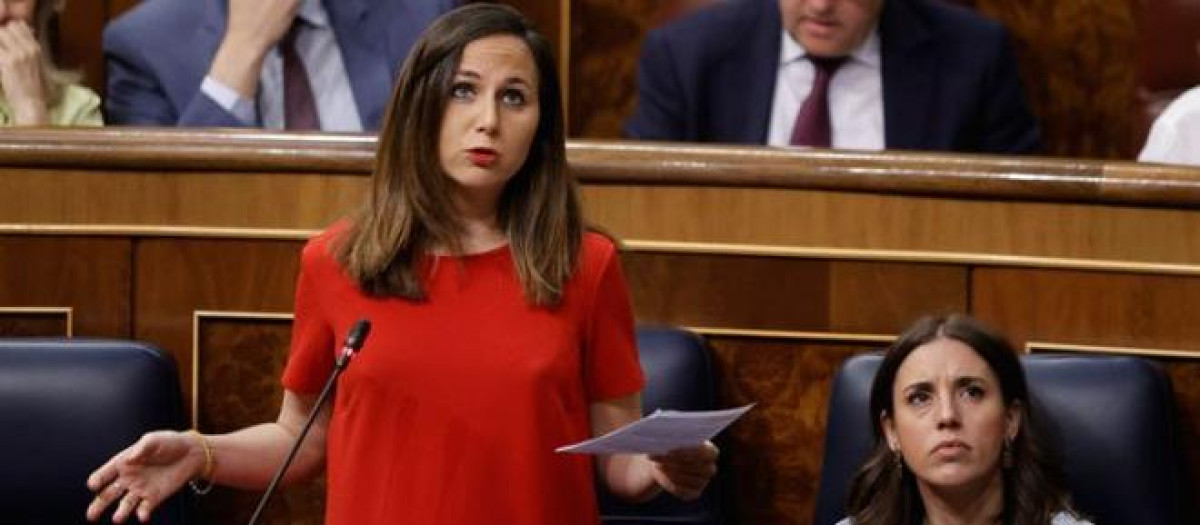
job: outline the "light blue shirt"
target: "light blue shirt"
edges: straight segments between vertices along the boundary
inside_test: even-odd
[[[303,0],[297,15],[306,22],[296,38],[297,51],[308,75],[323,131],[363,132],[362,123],[339,47],[327,13],[320,0]],[[203,93],[248,126],[261,126],[268,129],[282,129],[284,124],[283,75],[282,57],[277,47],[270,50],[263,61],[256,104],[210,76],[204,79],[201,88]]]

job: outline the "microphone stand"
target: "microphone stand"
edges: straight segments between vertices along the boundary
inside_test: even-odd
[[[265,491],[247,525],[255,525],[297,453],[318,414],[327,400],[337,380],[353,356],[362,346],[371,326],[369,320],[361,319],[354,324],[350,331],[342,352],[335,362],[335,366],[313,406],[307,419],[292,445],[284,461],[274,475]]]

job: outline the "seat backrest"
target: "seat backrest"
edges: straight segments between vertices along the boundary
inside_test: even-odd
[[[643,410],[648,414],[657,409],[692,410],[709,410],[715,408],[715,399],[712,368],[708,348],[701,336],[677,328],[638,326],[637,335],[641,364],[646,376],[647,384],[642,394]],[[646,503],[640,504],[625,503],[607,493],[602,486],[598,488],[602,521],[607,524],[644,524],[679,523],[712,524],[720,523],[720,471],[698,500],[683,502],[665,493]]]
[[[1182,525],[1190,522],[1190,492],[1169,379],[1156,364],[1134,357],[1092,356],[1025,355],[1021,358],[1027,377],[1034,410],[1045,434],[1061,455],[1070,491],[1077,509],[1098,524],[1143,523]],[[850,480],[869,453],[874,439],[868,412],[870,385],[882,358],[879,354],[859,355],[847,361],[835,378],[830,404],[823,465],[814,521],[818,525],[832,525],[843,516]]]
[[[149,430],[184,427],[184,416],[176,368],[169,355],[141,343],[113,340],[16,338],[0,340],[0,523],[55,525],[86,524],[85,509],[93,497],[85,485],[88,474]],[[186,502],[177,496],[157,511],[152,523],[163,525],[185,523]]]

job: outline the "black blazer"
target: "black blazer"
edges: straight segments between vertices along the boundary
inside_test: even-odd
[[[1002,25],[961,7],[925,0],[885,0],[879,24],[886,148],[896,149],[1007,153],[1034,152],[1040,150],[1040,131],[1024,96],[1008,35]],[[639,65],[639,102],[624,131],[629,138],[705,142],[766,144],[783,27],[777,0],[732,0],[702,10],[648,33]]]

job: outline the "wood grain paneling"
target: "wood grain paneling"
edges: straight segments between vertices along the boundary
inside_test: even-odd
[[[165,173],[149,175],[141,173],[113,172],[102,175],[78,170],[9,170],[0,168],[0,178],[12,178],[0,185],[13,191],[1,199],[7,206],[0,216],[23,216],[27,222],[55,223],[148,225],[173,223],[194,226],[225,227],[252,224],[265,228],[279,228],[300,225],[319,230],[350,211],[359,201],[365,180],[361,177],[326,177],[309,174],[270,174],[253,181],[238,173]]]
[[[822,151],[759,147],[677,144],[654,142],[580,140],[567,143],[568,161],[573,172],[583,183],[798,189],[1023,201],[1095,203],[1175,207],[1200,203],[1200,172],[1197,168],[1123,162],[937,153]],[[93,129],[63,128],[8,129],[0,146],[0,166],[9,167],[130,171],[149,176],[178,173],[311,173],[342,176],[367,175],[372,171],[376,142],[372,136],[275,133],[258,130],[123,128]]]
[[[822,459],[828,403],[833,375],[844,360],[855,354],[880,348],[859,343],[837,344],[814,344],[779,340],[727,337],[710,337],[719,384],[718,389],[722,405],[731,407],[755,402],[757,406],[721,436],[729,494],[728,508],[732,508],[733,522],[745,524],[811,524]]]
[[[1159,360],[1164,366],[1171,380],[1176,404],[1177,424],[1183,449],[1186,456],[1193,489],[1200,495],[1200,433],[1200,356],[1194,359]],[[1191,504],[1196,505],[1195,498]]]
[[[282,388],[279,381],[286,358],[290,339],[291,319],[268,315],[257,317],[253,314],[223,315],[217,311],[198,315],[196,319],[196,357],[199,385],[195,393],[197,400],[197,428],[206,433],[223,433],[275,419],[282,401]],[[321,479],[286,488],[274,497],[259,523],[279,525],[289,524],[318,525],[323,522],[324,484]],[[260,496],[257,492],[247,492],[219,488],[200,502],[200,513],[204,523],[244,523],[248,521]]]
[[[64,8],[51,29],[54,33],[52,40],[56,53],[55,57],[58,65],[67,69],[79,72],[83,75],[83,84],[89,87],[103,98],[106,88],[106,77],[105,64],[102,49],[102,32],[108,22],[138,4],[141,0],[65,0]]]
[[[1200,264],[1200,216],[1185,210],[1090,206],[1082,205],[870,195],[821,191],[780,191],[740,188],[691,188],[644,186],[597,186],[585,186],[584,197],[591,219],[626,239],[788,246],[890,250],[925,250],[944,253],[1022,255],[1116,261],[1147,261]]]
[[[968,270],[960,266],[840,261],[831,265],[829,305],[830,319],[829,330],[836,332],[856,332],[886,334],[895,334],[905,330],[918,316],[938,313],[967,311],[968,305]]]
[[[196,341],[194,358],[195,374],[199,381],[193,388],[196,409],[193,418],[196,427],[206,432],[228,432],[253,424],[276,419],[282,399],[282,391],[279,381],[287,357],[290,339],[291,319],[272,314],[247,312],[228,313],[204,311],[197,313],[195,319]]]
[[[759,148],[716,148],[583,141],[570,144],[571,167],[585,183],[586,208],[594,222],[630,241],[623,256],[639,320],[711,328],[723,405],[758,401],[761,407],[723,437],[732,478],[731,521],[744,524],[808,523],[820,460],[829,377],[847,355],[878,346],[921,314],[950,310],[972,310],[1019,340],[1182,350],[1170,365],[1184,424],[1194,430],[1200,405],[1191,355],[1200,356],[1200,319],[1188,310],[1200,297],[1200,170],[1139,166],[1132,163],[939,155],[808,153]],[[226,429],[273,417],[285,328],[272,323],[213,321],[193,331],[196,311],[290,312],[301,239],[356,203],[371,166],[372,139],[217,131],[113,131],[73,133],[56,130],[11,130],[0,148],[0,306],[65,306],[74,308],[78,335],[133,335],[174,353],[189,397],[208,407],[197,411],[202,427]],[[199,385],[191,382],[193,337],[202,353]],[[821,332],[816,340],[794,332]],[[1193,466],[1200,448],[1190,443]]]
[[[1041,0],[975,0],[975,5],[982,12],[1002,21],[1013,34],[1027,92],[1035,112],[1041,120],[1048,152],[1054,155],[1080,157],[1135,158],[1143,140],[1131,109],[1136,99],[1139,32],[1153,32],[1153,27],[1138,28],[1137,11],[1143,2],[1136,0],[1083,1]]]
[[[712,4],[716,0],[665,0],[652,2],[633,0],[578,0],[572,2],[570,46],[571,52],[570,75],[572,92],[569,111],[570,124],[569,136],[587,138],[621,138],[624,120],[632,113],[636,100],[636,72],[643,39],[649,30],[694,10]]]
[[[301,242],[292,241],[261,241],[182,239],[145,239],[136,245],[135,337],[155,344],[174,355],[179,365],[186,401],[191,404],[192,374],[193,314],[200,310],[264,312],[286,312],[291,310]]]
[[[620,138],[623,121],[632,111],[636,96],[636,67],[643,37],[655,16],[659,2],[620,0],[582,0],[572,2],[571,21],[570,104],[568,116],[570,124],[568,135],[574,137],[601,138]]]
[[[108,0],[67,0],[55,26],[52,30],[56,32],[54,56],[57,65],[61,68],[77,71],[82,74],[83,83],[98,93],[104,93],[105,74],[103,58],[101,50],[101,35],[108,18]]]
[[[664,324],[771,329],[817,330],[828,326],[829,262],[749,257],[624,253],[623,260],[635,310],[640,321]]]
[[[100,337],[129,337],[131,333],[131,287],[132,271],[131,240],[118,238],[0,236],[0,306],[43,306],[68,307],[73,310],[73,335]],[[25,328],[34,331],[57,330],[55,326],[36,323]]]
[[[0,337],[69,337],[72,333],[71,312],[70,308],[62,308],[44,307],[40,308],[0,307]]]
[[[914,312],[963,311],[967,306],[966,272],[961,268],[939,265],[812,260],[788,258],[702,254],[679,254],[627,251],[622,255],[637,317],[644,322],[710,327],[771,330],[891,333],[901,330],[910,323]]]
[[[974,271],[972,279],[972,311],[980,317],[1004,328],[1018,348],[1029,340],[1068,344],[1191,350],[1200,352],[1200,310],[1192,307],[1200,295],[1200,278],[1170,276],[1029,269],[982,268]]]

